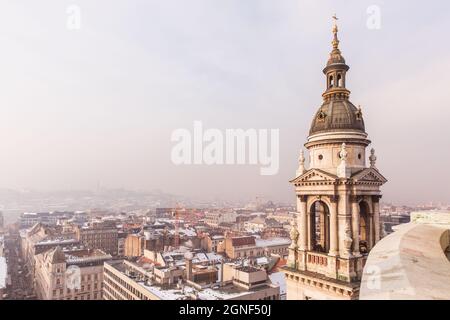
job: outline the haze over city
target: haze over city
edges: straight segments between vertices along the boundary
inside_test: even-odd
[[[265,197],[275,201],[294,202],[294,195],[289,180],[294,178],[299,152],[306,138],[313,114],[321,103],[325,84],[322,71],[330,50],[330,12],[337,12],[340,18],[341,49],[351,67],[347,76],[347,87],[352,91],[351,100],[362,107],[367,131],[378,156],[377,166],[389,181],[383,188],[383,200],[404,204],[414,204],[432,201],[448,202],[450,195],[448,187],[450,152],[447,147],[450,130],[446,120],[450,117],[447,71],[450,66],[450,44],[445,39],[450,22],[444,13],[450,9],[448,1],[438,1],[433,7],[404,1],[374,3],[381,8],[381,28],[373,30],[367,27],[367,9],[372,1],[201,1],[131,1],[121,2],[76,0],[81,10],[81,29],[72,31],[66,27],[68,2],[43,0],[38,2],[18,1],[3,3],[0,13],[0,38],[2,42],[0,65],[0,146],[0,188],[22,190],[95,190],[99,187],[138,190],[160,190],[188,197],[234,199]],[[201,120],[206,128],[280,129],[280,171],[274,176],[260,176],[259,166],[241,165],[174,165],[170,158],[172,146],[171,133],[180,127],[191,130],[195,120]]]

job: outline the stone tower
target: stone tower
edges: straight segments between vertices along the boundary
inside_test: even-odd
[[[305,146],[309,154],[309,168],[305,168],[305,159],[302,149],[299,159],[299,167],[296,173],[296,178],[291,181],[295,188],[297,200],[297,219],[291,233],[292,243],[289,249],[288,266],[284,269],[287,283],[287,298],[292,300],[303,299],[357,299],[363,269],[368,253],[380,238],[379,203],[381,196],[380,187],[387,181],[375,167],[376,157],[373,148],[367,156],[366,150],[370,142],[367,137],[361,108],[353,105],[349,100],[350,92],[346,86],[346,76],[349,69],[339,48],[337,17],[334,18],[332,49],[329,60],[323,71],[326,81],[326,90],[322,95],[323,101],[314,117]],[[370,165],[365,164],[368,156]]]

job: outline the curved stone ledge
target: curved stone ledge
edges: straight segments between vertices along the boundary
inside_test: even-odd
[[[445,224],[425,224],[409,223],[399,227],[398,230],[380,241],[371,251],[364,269],[360,291],[360,300],[405,300],[409,299],[420,300],[443,299],[450,300],[450,262],[447,258],[445,251],[449,245],[450,226]]]

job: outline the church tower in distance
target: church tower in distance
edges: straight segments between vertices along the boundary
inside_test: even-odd
[[[370,142],[367,137],[361,108],[353,105],[349,100],[350,92],[346,86],[346,78],[349,68],[339,48],[337,18],[333,16],[334,20],[332,50],[326,66],[323,71],[326,81],[326,91],[322,94],[323,102],[313,119],[306,145],[310,159],[309,168],[305,168],[305,160],[303,149],[300,153],[299,164],[295,179],[291,181],[295,188],[297,203],[297,219],[292,225],[288,264],[284,269],[287,285],[287,299],[292,300],[315,299],[358,299],[361,276],[368,253],[380,238],[379,201],[381,197],[380,187],[387,181],[377,169],[375,152],[372,148],[369,155],[365,152]],[[368,165],[365,158],[369,159]]]

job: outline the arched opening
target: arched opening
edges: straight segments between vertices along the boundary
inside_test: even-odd
[[[359,203],[360,218],[359,235],[360,243],[359,241],[360,247],[360,252],[363,253],[368,253],[368,252],[370,248],[370,242],[372,237],[370,235],[371,230],[370,229],[370,212],[369,205],[364,201],[363,201]]]
[[[342,87],[342,75],[340,74],[338,74],[337,79],[337,85],[338,87]]]
[[[333,87],[333,79],[334,81],[332,74],[331,76],[330,74],[329,79],[328,87],[331,88]]]
[[[317,201],[312,204],[310,212],[310,233],[312,250],[318,252],[328,253],[329,249],[330,229],[329,231],[330,218],[329,209],[327,205],[322,201]]]

